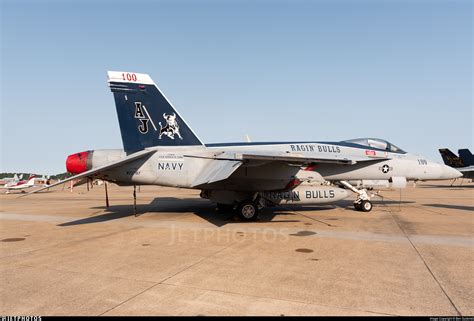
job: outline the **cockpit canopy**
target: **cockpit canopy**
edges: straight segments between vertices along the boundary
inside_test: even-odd
[[[400,148],[396,146],[385,140],[376,138],[360,138],[356,139],[346,140],[342,142],[354,144],[371,147],[374,148],[384,150],[388,152],[405,154],[406,152]]]

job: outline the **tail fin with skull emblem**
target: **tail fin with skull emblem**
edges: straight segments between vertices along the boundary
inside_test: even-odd
[[[200,140],[149,76],[150,75],[128,72],[120,72],[108,71],[108,84],[114,96],[120,128],[124,149],[129,154],[151,147],[158,146],[182,146],[203,145]]]

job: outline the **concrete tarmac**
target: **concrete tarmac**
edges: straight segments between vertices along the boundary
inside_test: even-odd
[[[383,198],[375,198],[372,212],[364,213],[353,211],[352,198],[331,205],[300,207],[277,207],[263,210],[257,222],[245,223],[234,219],[231,213],[221,214],[216,212],[212,203],[199,198],[199,191],[143,186],[137,194],[138,217],[133,216],[132,188],[108,184],[110,207],[105,207],[104,186],[95,186],[88,192],[85,185],[70,191],[59,188],[18,199],[19,194],[0,195],[0,315],[432,315],[474,315],[474,184],[464,181],[464,185],[450,187],[448,182],[424,182],[405,189],[381,192]]]

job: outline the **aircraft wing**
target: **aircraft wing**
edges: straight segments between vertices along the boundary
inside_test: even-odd
[[[224,160],[213,160],[209,165],[205,167],[198,177],[194,180],[191,186],[194,187],[205,184],[209,184],[226,179],[230,176],[242,165],[242,161]]]
[[[250,152],[242,154],[227,151],[211,155],[184,155],[184,157],[205,159],[212,160],[203,170],[190,186],[195,187],[202,185],[209,184],[227,179],[245,162],[258,161],[265,163],[277,161],[292,164],[300,164],[329,163],[343,165],[343,166],[350,165],[363,161],[379,161],[389,159],[385,157],[353,157],[349,158],[341,157],[314,158],[310,157],[306,157],[296,153],[286,153],[264,152],[254,153]]]
[[[21,197],[36,193],[67,182],[76,179],[85,177],[90,176],[99,172],[111,169],[124,164],[143,157],[151,154],[156,152],[156,150],[143,150],[138,152],[131,154],[126,157],[114,162],[98,167],[68,178],[58,182],[36,190],[30,192],[19,197]]]

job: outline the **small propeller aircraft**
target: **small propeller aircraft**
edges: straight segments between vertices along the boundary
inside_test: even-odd
[[[374,138],[364,138],[333,142],[254,142],[203,144],[179,113],[147,74],[108,71],[108,84],[114,96],[124,149],[92,150],[71,154],[66,161],[67,170],[76,175],[52,185],[50,187],[83,177],[98,178],[121,185],[157,185],[201,190],[201,197],[206,198],[217,204],[218,209],[233,210],[245,221],[255,220],[261,207],[279,204],[318,204],[331,203],[348,197],[351,190],[357,197],[354,203],[355,210],[367,212],[372,209],[371,197],[364,188],[354,187],[363,180],[367,186],[372,181],[386,181],[396,187],[404,187],[407,181],[452,179],[461,176],[460,172],[450,167],[408,153],[388,141]]]
[[[35,184],[35,180],[36,176],[34,175],[30,175],[28,179],[29,180],[14,180],[5,184],[5,185],[0,187],[2,189],[6,189],[6,194],[7,194],[11,193],[9,192],[15,190],[20,190],[23,194],[25,191],[23,190],[33,187],[38,186]]]

